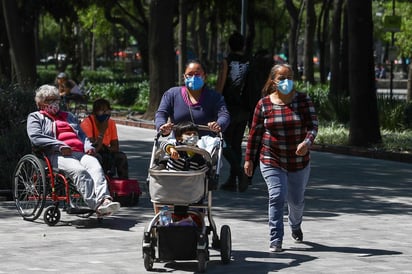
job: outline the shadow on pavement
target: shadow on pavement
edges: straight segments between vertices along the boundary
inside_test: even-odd
[[[410,164],[396,163],[389,161],[379,160],[357,157],[351,157],[327,153],[313,153],[312,168],[311,178],[309,184],[306,194],[306,216],[313,214],[313,218],[322,213],[329,214],[336,214],[347,213],[376,215],[379,214],[412,214],[412,208],[410,196],[412,188],[412,170]]]
[[[303,241],[302,245],[307,247],[292,247],[290,251],[296,251],[319,252],[325,252],[346,253],[357,254],[361,257],[383,256],[392,255],[399,255],[403,253],[396,251],[379,249],[363,248],[356,247],[336,246],[329,246],[316,243],[307,241]]]

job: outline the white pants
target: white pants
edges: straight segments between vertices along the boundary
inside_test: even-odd
[[[57,167],[66,173],[73,181],[77,190],[81,193],[85,202],[91,209],[95,210],[105,198],[110,198],[110,194],[105,176],[102,168],[98,160],[93,156],[79,152],[73,152],[72,156],[65,156],[54,154],[50,158],[53,167]]]

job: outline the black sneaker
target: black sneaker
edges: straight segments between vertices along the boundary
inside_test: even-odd
[[[303,233],[301,229],[300,228],[297,230],[293,230],[291,235],[292,237],[295,241],[296,242],[302,242],[303,240]]]
[[[232,191],[235,192],[236,190],[236,184],[229,183],[225,183],[221,185],[220,188],[222,190],[228,191]]]
[[[249,185],[248,178],[246,175],[242,175],[238,177],[239,191],[240,192],[245,192],[247,190]]]
[[[236,191],[236,177],[232,176],[229,176],[229,177],[224,184],[223,183],[220,187],[221,190],[230,191]]]

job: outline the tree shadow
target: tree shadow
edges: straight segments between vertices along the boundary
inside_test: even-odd
[[[357,254],[361,257],[385,256],[390,255],[399,255],[403,253],[398,251],[380,249],[366,248],[357,247],[335,246],[329,246],[316,243],[308,241],[304,241],[301,245],[304,247],[291,247],[290,250],[292,251],[315,252],[343,253]]]
[[[319,259],[315,254],[318,252],[339,253],[356,254],[360,257],[369,257],[378,256],[399,255],[403,253],[390,250],[340,246],[329,246],[306,241],[299,247],[295,247],[288,249],[280,253],[273,253],[257,251],[243,250],[234,250],[232,254],[232,261],[228,264],[223,264],[220,260],[220,255],[216,254],[215,252],[211,253],[210,260],[207,266],[207,272],[212,273],[248,273],[261,274],[278,271],[287,268],[296,267],[308,262]],[[184,271],[196,273],[197,267],[197,261],[172,261],[168,262],[155,263],[153,272],[165,272]]]
[[[412,170],[410,164],[358,157],[353,157],[342,155],[327,153],[312,152],[312,169],[310,181],[306,193],[306,210],[310,215],[312,211],[315,216],[321,213],[332,213],[339,214],[343,213],[366,214],[373,215],[384,214],[407,215],[412,213],[412,206],[410,194],[412,190]]]

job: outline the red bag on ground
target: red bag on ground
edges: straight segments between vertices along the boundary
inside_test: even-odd
[[[108,178],[109,186],[110,193],[114,200],[115,201],[120,202],[122,206],[133,206],[138,204],[139,197],[142,193],[138,181],[133,179]]]

